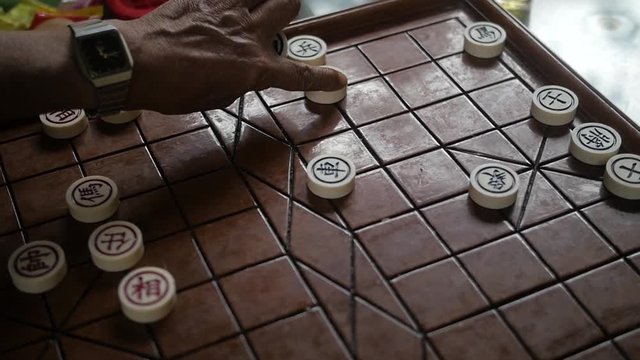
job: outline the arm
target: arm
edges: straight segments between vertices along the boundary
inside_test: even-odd
[[[92,86],[77,69],[71,51],[71,37],[69,31],[65,26],[45,31],[17,32],[0,32],[0,103],[0,121],[37,114],[55,109],[74,108],[89,108],[95,104]]]
[[[346,79],[338,73],[328,69],[312,67],[279,57],[274,53],[271,42],[276,32],[285,27],[299,11],[299,0],[171,0],[146,16],[134,21],[112,21],[126,39],[134,60],[134,69],[126,108],[155,110],[165,113],[185,113],[223,107],[248,91],[274,87],[290,90],[334,90],[346,84]],[[96,100],[91,84],[80,73],[73,59],[71,35],[67,28],[59,27],[41,31],[0,33],[0,100],[0,119],[18,118],[63,108],[93,108]]]

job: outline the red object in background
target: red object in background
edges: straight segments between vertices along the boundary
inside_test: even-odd
[[[166,2],[168,0],[107,0],[107,3],[113,14],[116,18],[128,20],[129,19],[135,19],[140,17]]]

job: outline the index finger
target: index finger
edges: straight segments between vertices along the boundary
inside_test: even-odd
[[[264,78],[265,84],[260,84],[265,87],[275,87],[292,91],[334,91],[347,86],[347,79],[345,75],[338,71],[325,67],[312,66],[296,62],[282,58],[280,58],[277,64],[268,72]]]

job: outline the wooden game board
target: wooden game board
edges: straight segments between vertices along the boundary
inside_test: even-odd
[[[331,44],[328,62],[345,70],[350,80],[347,102],[339,107],[306,105],[301,94],[271,89],[247,95],[229,108],[175,117],[146,112],[135,123],[115,127],[94,119],[86,132],[72,141],[55,141],[41,135],[37,122],[0,130],[0,257],[3,263],[22,242],[48,238],[63,245],[71,267],[62,285],[42,296],[25,295],[14,290],[4,269],[0,278],[0,359],[110,359],[169,358],[202,359],[560,359],[576,354],[583,359],[640,359],[640,204],[612,198],[601,186],[603,169],[580,164],[568,155],[569,127],[547,128],[528,117],[532,91],[541,84],[554,83],[569,87],[580,96],[580,111],[575,123],[594,121],[610,124],[623,134],[625,151],[639,151],[640,133],[629,121],[547,51],[530,34],[489,1],[388,1],[292,25],[288,35],[310,33],[324,37]],[[89,261],[86,241],[92,227],[75,223],[66,213],[64,190],[77,178],[94,173],[115,179],[124,197],[117,217],[141,226],[147,246],[142,264],[166,268],[175,276],[179,290],[177,306],[169,317],[149,327],[132,323],[121,315],[115,289],[123,274],[102,273]],[[466,196],[469,172],[487,160],[507,164],[519,172],[522,186],[516,206],[503,212],[478,208]],[[333,203],[311,196],[305,187],[304,163],[323,151],[350,155],[359,171],[354,194]],[[464,24],[486,18],[505,27],[510,37],[506,52],[497,60],[478,60],[461,53]]]

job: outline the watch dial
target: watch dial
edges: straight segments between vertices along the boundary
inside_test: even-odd
[[[116,30],[98,34],[81,38],[79,44],[81,53],[85,61],[90,77],[94,79],[129,70],[130,66],[125,50],[122,45],[118,32]]]

